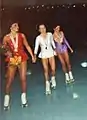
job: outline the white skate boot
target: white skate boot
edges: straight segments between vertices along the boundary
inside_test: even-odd
[[[69,71],[69,75],[71,83],[72,82],[74,82],[74,79],[71,71]]]
[[[51,87],[54,89],[56,89],[56,81],[55,76],[52,76],[51,79]]]
[[[10,102],[10,96],[9,95],[5,95],[4,102],[4,110],[6,110],[6,111],[10,109],[10,104],[9,106]]]
[[[67,73],[65,73],[65,80],[66,84],[70,83],[70,81],[69,74]]]
[[[49,81],[46,81],[46,95],[50,95],[51,94],[50,83]]]
[[[26,95],[26,93],[22,93],[21,97],[22,107],[23,108],[28,106]]]

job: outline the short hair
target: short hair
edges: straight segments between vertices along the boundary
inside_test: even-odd
[[[57,24],[56,25],[55,24],[53,28],[54,30],[57,26],[61,26],[58,24]]]
[[[36,25],[36,30],[39,30],[39,28],[42,24],[43,25],[47,28],[47,25],[43,23],[39,23],[41,24]]]
[[[8,28],[9,28],[15,23],[19,24],[18,23],[18,21],[14,20],[9,20],[8,23]]]

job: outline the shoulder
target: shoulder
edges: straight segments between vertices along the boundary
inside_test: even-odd
[[[11,34],[6,34],[3,38],[4,41],[7,41],[9,39],[10,35]]]
[[[54,36],[52,37],[55,37],[55,33],[51,34]]]
[[[19,36],[25,37],[24,33],[18,33]]]
[[[36,38],[37,41],[39,41],[41,37],[39,34]]]
[[[62,34],[64,34],[64,32],[62,31],[59,32]]]
[[[51,32],[47,32],[48,35],[51,36],[52,36],[52,33]]]

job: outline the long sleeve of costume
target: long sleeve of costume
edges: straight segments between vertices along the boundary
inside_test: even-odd
[[[69,44],[65,37],[64,36],[64,41],[68,48],[69,48],[70,45]]]
[[[55,43],[53,39],[53,35],[51,35],[51,42],[53,49],[56,49]]]
[[[39,47],[39,41],[38,36],[35,41],[35,45],[34,54],[37,55]]]

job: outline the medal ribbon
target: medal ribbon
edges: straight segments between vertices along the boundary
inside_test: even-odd
[[[14,47],[14,51],[17,52],[18,50],[18,35],[16,35],[16,41],[11,35],[10,37]]]

